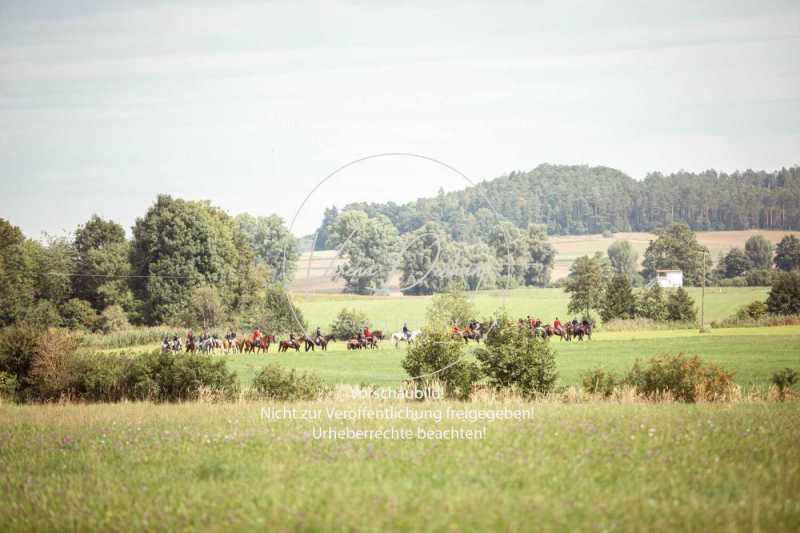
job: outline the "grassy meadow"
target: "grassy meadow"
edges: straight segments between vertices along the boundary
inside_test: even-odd
[[[623,331],[605,331],[598,327],[591,341],[566,343],[554,340],[560,384],[566,386],[579,384],[583,373],[591,368],[602,367],[622,374],[638,359],[642,360],[664,353],[696,355],[736,372],[735,381],[743,387],[767,387],[773,372],[786,367],[800,368],[800,326],[716,329],[700,335],[696,329]],[[278,353],[274,346],[268,354],[249,355],[237,354],[219,354],[212,356],[225,359],[243,383],[249,384],[262,367],[273,361],[300,371],[315,372],[329,383],[366,384],[394,386],[407,377],[400,363],[405,355],[405,344],[396,349],[391,341],[383,341],[379,350],[347,351],[343,342],[332,343],[327,351]],[[312,330],[319,324],[325,332],[342,307],[354,308],[364,312],[372,319],[374,329],[383,329],[387,334],[401,329],[404,319],[413,328],[423,325],[430,297],[365,297],[345,295],[294,295],[293,300],[298,305]],[[503,305],[512,317],[532,315],[550,321],[557,316],[565,318],[568,298],[562,289],[518,289],[510,291],[479,292],[472,296],[479,315],[486,316]],[[764,288],[712,288],[706,290],[706,322],[723,319],[734,313],[738,307],[757,299],[765,299],[768,291]],[[140,346],[141,350],[158,349],[157,343]],[[690,294],[699,302],[699,289],[690,288]],[[477,344],[470,342],[468,352],[473,351]]]
[[[367,314],[376,329],[392,332],[400,330],[405,320],[411,328],[421,327],[424,322],[426,310],[432,298],[428,296],[399,297],[393,296],[373,296],[296,294],[291,296],[302,312],[312,330],[318,325],[325,330],[333,321],[337,313],[344,307],[357,309]],[[563,320],[569,316],[567,309],[569,297],[561,288],[524,288],[505,291],[498,290],[469,293],[479,316],[487,316],[503,306],[511,317],[535,316],[550,323],[557,316]],[[735,313],[738,308],[755,300],[765,300],[770,289],[764,287],[743,287],[721,288],[706,288],[705,301],[705,322],[725,319]],[[686,288],[699,307],[701,288]]]
[[[366,404],[374,408],[407,407],[417,412],[452,409],[533,409],[530,419],[469,422],[393,421],[391,425],[414,432],[455,427],[485,429],[482,440],[315,440],[315,428],[385,429],[389,422],[313,420],[262,420],[261,409],[281,405],[235,403],[0,406],[0,485],[4,494],[0,517],[4,530],[269,530],[273,531],[492,530],[746,530],[797,531],[800,512],[800,403],[662,404],[624,403],[555,404],[407,403],[394,400]],[[329,407],[346,412],[365,403],[332,400],[323,406],[318,403],[292,404],[299,414]]]

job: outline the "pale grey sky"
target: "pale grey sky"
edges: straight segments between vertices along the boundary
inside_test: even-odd
[[[800,1],[645,1],[405,2],[149,2],[0,0],[0,213],[32,236],[70,231],[96,213],[129,227],[161,193],[211,201],[231,212],[276,213],[290,220],[307,193],[329,172],[352,159],[378,152],[414,152],[442,159],[478,181],[545,162],[612,166],[640,179],[649,171],[773,169],[800,163]],[[300,214],[295,234],[309,233],[320,223],[322,207],[357,200],[404,201],[466,186],[461,179],[428,163],[395,159],[375,160],[344,172],[318,190]]]

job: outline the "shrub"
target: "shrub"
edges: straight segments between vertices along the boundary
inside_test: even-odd
[[[104,333],[110,333],[122,330],[130,327],[127,315],[121,306],[117,305],[112,305],[103,310],[95,328]]]
[[[57,327],[62,324],[62,318],[56,306],[48,300],[41,300],[28,309],[23,320],[27,323],[38,328]]]
[[[79,343],[76,337],[71,336],[62,330],[51,329],[42,333],[39,338],[28,377],[31,388],[30,393],[35,399],[42,401],[55,400],[70,396],[78,378],[78,368],[75,354]]]
[[[733,379],[734,373],[726,371],[720,367],[712,364],[704,364],[697,355],[687,359],[683,354],[673,355],[664,354],[653,358],[647,362],[647,366],[643,366],[637,361],[626,376],[624,382],[636,388],[638,393],[655,400],[660,396],[667,393],[671,394],[675,400],[687,402],[694,402],[700,399],[711,401],[724,397],[728,391]]]
[[[794,369],[786,368],[776,372],[772,376],[772,383],[777,387],[780,401],[784,401],[789,391],[798,381],[798,374]]]
[[[262,329],[265,333],[278,335],[279,334],[294,333],[298,334],[304,332],[307,327],[307,323],[300,309],[293,304],[288,293],[285,288],[279,285],[272,285],[266,289],[266,293],[263,303],[258,306],[256,320],[247,320],[241,325],[248,329],[256,326]]]
[[[773,281],[774,275],[772,271],[768,269],[756,269],[748,272],[745,277],[748,286],[771,286]]]
[[[713,321],[710,325],[714,328],[760,327],[785,326],[800,325],[800,315],[776,315],[768,314],[756,319],[748,318],[739,318],[738,313],[721,321]]]
[[[61,315],[64,327],[71,329],[75,329],[90,330],[94,328],[99,318],[97,314],[88,301],[75,298],[73,298],[61,305]]]
[[[254,379],[252,384],[253,390],[257,397],[283,401],[314,400],[328,393],[330,389],[317,374],[310,373],[296,374],[294,369],[287,370],[277,363],[271,363],[264,367]]]
[[[35,327],[27,324],[17,324],[0,330],[0,371],[14,376],[17,384],[16,388],[18,396],[29,387],[29,377],[41,334]]]
[[[767,314],[768,310],[766,303],[758,300],[739,308],[736,314],[736,318],[740,320],[759,320]]]
[[[679,288],[668,295],[666,305],[667,314],[666,319],[673,321],[684,322],[686,321],[695,322],[697,318],[693,301],[684,288]]]
[[[335,335],[337,339],[350,339],[355,337],[359,331],[363,331],[365,327],[372,325],[365,313],[352,309],[343,308],[339,313],[334,321],[330,326],[331,333]]]
[[[443,327],[449,327],[456,324],[462,327],[466,326],[470,319],[475,318],[475,309],[472,303],[463,290],[453,287],[446,291],[433,296],[429,307],[427,311],[427,319],[428,323]]]
[[[553,390],[557,377],[554,354],[548,342],[541,338],[531,336],[524,328],[520,328],[504,314],[496,322],[495,326],[488,332],[484,346],[477,349],[475,353],[485,374],[489,377],[490,383],[496,387],[513,387],[526,397],[547,393]]]
[[[600,394],[604,397],[609,398],[613,393],[615,388],[618,384],[619,380],[614,374],[602,368],[598,368],[587,371],[582,377],[582,382],[583,390],[590,394]]]
[[[432,326],[427,326],[419,337],[408,349],[402,365],[413,381],[418,390],[428,391],[433,381],[440,381],[444,386],[446,396],[465,400],[471,395],[474,384],[481,378],[480,371],[474,363],[463,361],[464,349],[464,343],[459,339],[454,339],[447,328]]]
[[[654,321],[662,321],[666,319],[667,311],[663,288],[656,283],[650,288],[642,290],[639,295],[637,301],[637,308],[636,312],[637,316]]]
[[[749,285],[745,277],[739,276],[740,277],[726,278],[721,278],[716,281],[716,285],[720,287],[745,287]]]
[[[235,373],[228,371],[224,360],[213,360],[205,356],[187,353],[163,353],[159,349],[133,358],[132,363],[126,370],[124,387],[128,398],[167,402],[193,400],[199,398],[204,390],[209,390],[212,394],[226,398],[232,397],[238,393],[238,384]]]
[[[783,272],[777,274],[767,299],[767,305],[770,313],[785,315],[800,314],[800,272]]]
[[[17,381],[16,376],[8,372],[0,371],[0,400],[15,400],[17,389]]]

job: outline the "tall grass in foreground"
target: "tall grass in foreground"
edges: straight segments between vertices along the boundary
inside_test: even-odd
[[[800,516],[800,404],[708,404],[597,402],[579,404],[494,402],[384,402],[342,399],[290,404],[298,413],[321,408],[321,420],[263,418],[262,408],[283,408],[284,403],[226,403],[0,406],[0,486],[4,487],[0,519],[5,530],[186,530],[223,531],[251,529],[276,531],[413,530],[536,530],[796,531]],[[413,431],[413,440],[338,440],[314,437],[318,428],[382,430],[392,426]],[[533,404],[533,416],[525,420],[464,421],[432,419],[427,413],[450,409],[484,413],[499,408],[526,409]],[[364,406],[409,408],[417,420],[330,420],[324,409],[353,412]],[[474,441],[418,438],[417,433],[452,428],[486,428],[485,438]]]

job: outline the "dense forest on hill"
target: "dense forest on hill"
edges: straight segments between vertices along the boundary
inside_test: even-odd
[[[506,219],[522,229],[532,224],[545,224],[549,235],[579,234],[627,231],[649,231],[677,222],[684,222],[695,230],[800,229],[800,166],[772,172],[750,170],[728,174],[711,170],[700,173],[681,172],[668,175],[653,173],[640,182],[617,170],[607,167],[567,166],[543,164],[528,172],[517,172],[459,191],[439,194],[436,198],[423,198],[409,204],[383,203],[356,203],[347,205],[344,210],[361,209],[371,215],[384,214],[402,234],[416,230],[429,221],[437,221],[447,227],[455,241],[485,240],[497,220],[489,204]],[[330,207],[317,234],[316,249],[328,249],[327,235],[339,211]]]

